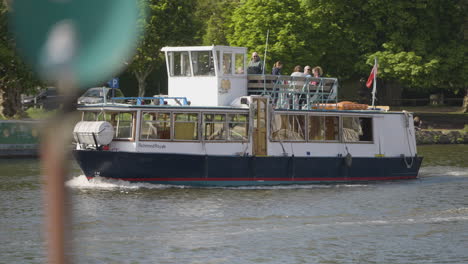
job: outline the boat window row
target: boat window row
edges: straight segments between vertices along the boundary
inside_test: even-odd
[[[140,134],[140,140],[169,140],[192,141],[197,141],[201,139],[205,141],[248,141],[248,131],[249,125],[248,114],[236,113],[190,113],[168,112],[148,112],[142,112],[142,116]]]
[[[245,62],[245,54],[229,51],[230,52],[217,51],[214,55],[212,51],[172,51],[167,53],[168,67],[170,76],[182,77],[183,76],[187,77],[194,76],[215,76],[215,66],[219,76],[220,75],[239,75],[244,74]],[[216,53],[216,59],[217,63],[216,65],[214,56]]]
[[[247,113],[216,113],[143,111],[140,129],[140,140],[144,140],[215,141],[249,141],[249,118]],[[276,113],[272,116],[270,131],[270,140],[279,142],[286,141],[299,142],[303,141],[356,142],[373,142],[373,126],[371,117],[353,116],[338,116],[302,114],[288,114]],[[129,140],[133,138],[136,112],[98,112],[84,111],[82,121],[106,121],[112,124],[115,132],[114,139],[121,140]]]
[[[340,128],[340,116],[294,115],[296,114],[280,114],[275,114],[271,123],[271,141],[340,141],[340,130],[341,132],[341,140],[345,142],[369,142],[373,141],[372,117],[346,116],[341,116],[341,131]]]

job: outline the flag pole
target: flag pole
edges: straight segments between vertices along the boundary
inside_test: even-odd
[[[374,74],[373,86],[372,95],[372,108],[376,107],[375,106],[375,102],[376,86],[376,82],[377,78],[376,80],[377,72],[377,57],[375,57],[373,72],[374,70]]]

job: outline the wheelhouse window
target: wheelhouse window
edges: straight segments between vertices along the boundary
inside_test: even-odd
[[[322,141],[326,140],[331,141],[335,141],[339,140],[339,117],[335,116],[309,116],[308,131],[308,137],[310,141]]]
[[[244,74],[244,73],[245,55],[240,53],[236,53],[235,56],[235,74]]]
[[[199,138],[198,134],[198,129],[199,113],[174,113],[174,140],[198,140]]]
[[[203,139],[206,140],[226,140],[226,131],[225,127],[226,121],[226,115],[224,114],[203,114]]]
[[[367,141],[369,142],[373,140],[372,125],[372,118],[368,117],[351,117],[346,116],[342,117],[342,123],[343,123],[342,127],[343,141],[348,142],[360,142]]]
[[[168,55],[170,76],[191,76],[189,53],[187,51],[183,51],[181,52],[168,52]]]
[[[228,140],[237,141],[247,141],[248,139],[248,131],[249,125],[248,127],[249,122],[247,114],[228,114]]]
[[[230,53],[223,53],[223,65],[222,70],[223,68],[223,74],[231,75],[232,73],[232,54]]]
[[[140,139],[145,140],[170,140],[171,136],[171,114],[168,112],[143,112],[142,115],[141,126]]]
[[[275,114],[272,126],[271,138],[275,141],[305,141],[305,115],[293,115],[279,114]]]
[[[212,51],[193,51],[191,52],[192,64],[194,76],[214,76],[215,74],[214,65],[214,61]]]
[[[114,126],[115,136],[116,139],[129,139],[133,137],[133,121],[134,115],[133,113],[125,112],[118,112],[120,113],[115,113],[111,114],[111,118],[110,123]]]

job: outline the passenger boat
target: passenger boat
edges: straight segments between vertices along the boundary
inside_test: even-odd
[[[338,102],[338,82],[336,78],[316,78],[247,74],[246,48],[222,46],[203,46],[199,47],[163,47],[167,64],[168,82],[168,95],[136,98],[117,98],[98,104],[83,105],[78,108],[83,120],[76,124],[73,132],[76,144],[73,154],[87,178],[102,177],[134,182],[199,186],[240,186],[361,182],[412,179],[417,177],[422,160],[417,154],[412,114],[407,112],[395,112],[350,102]]]

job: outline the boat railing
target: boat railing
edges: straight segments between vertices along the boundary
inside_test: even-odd
[[[156,96],[154,97],[114,97],[110,99],[110,103],[119,102],[125,102],[125,104],[135,105],[139,106],[144,105],[173,105],[186,106],[190,105],[190,104],[186,97],[172,97],[160,96]]]
[[[329,105],[337,103],[338,86],[338,82],[337,78],[326,78],[304,77],[281,75],[262,75],[250,74],[248,77],[248,95],[257,95],[270,96],[274,107],[278,109],[317,109],[324,108]]]

